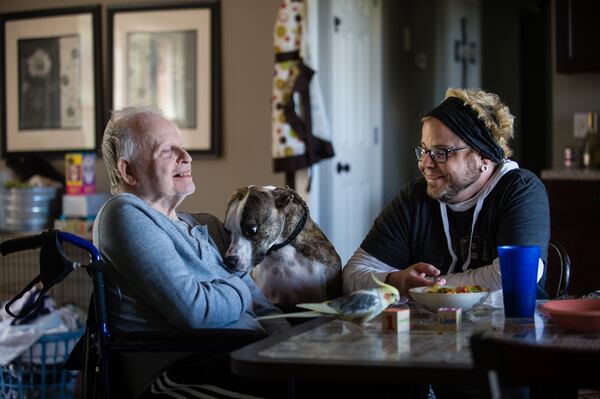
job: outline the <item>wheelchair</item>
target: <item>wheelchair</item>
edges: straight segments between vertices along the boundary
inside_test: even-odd
[[[215,356],[222,355],[266,337],[263,333],[252,330],[228,329],[201,329],[178,332],[149,331],[124,333],[112,331],[107,316],[107,308],[105,296],[104,265],[99,251],[88,241],[73,234],[56,230],[48,230],[36,235],[17,238],[0,243],[0,253],[4,255],[25,250],[40,248],[40,274],[13,298],[6,303],[6,311],[15,318],[23,318],[33,312],[41,303],[42,298],[49,289],[63,281],[70,273],[79,268],[84,268],[93,281],[93,290],[88,311],[85,332],[75,347],[66,363],[64,368],[79,369],[82,374],[82,383],[81,392],[83,398],[100,398],[104,399],[124,396],[118,369],[123,354],[148,353],[170,353],[177,352],[210,359]],[[40,284],[43,289],[35,302],[15,313],[11,309],[12,305],[36,284]],[[73,261],[66,256],[63,247],[65,241],[86,251],[90,257],[90,261],[87,265]]]

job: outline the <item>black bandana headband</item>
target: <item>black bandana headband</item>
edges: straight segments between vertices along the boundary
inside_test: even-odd
[[[483,121],[479,119],[476,112],[462,100],[456,97],[448,97],[438,106],[425,115],[428,117],[433,117],[441,121],[466,143],[466,144],[480,152],[484,157],[489,159],[498,164],[504,163],[505,154],[504,150],[500,147]]]

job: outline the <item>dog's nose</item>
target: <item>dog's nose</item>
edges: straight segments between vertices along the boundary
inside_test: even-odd
[[[239,262],[239,257],[235,255],[230,255],[232,256],[226,256],[224,259],[224,263],[230,268],[235,268]]]

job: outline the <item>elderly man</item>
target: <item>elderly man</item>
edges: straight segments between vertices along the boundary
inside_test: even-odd
[[[500,294],[501,284],[497,246],[511,244],[538,245],[542,248],[538,271],[538,282],[543,274],[549,238],[549,209],[547,195],[543,184],[533,173],[519,168],[516,163],[506,158],[512,154],[507,142],[513,137],[513,117],[497,95],[477,90],[449,89],[443,102],[427,114],[423,120],[421,144],[415,148],[415,154],[423,177],[409,183],[403,189],[380,213],[364,241],[343,270],[344,288],[346,292],[372,286],[370,273],[374,272],[381,280],[395,286],[406,296],[410,288],[435,284],[433,280],[455,285],[478,284]],[[539,296],[546,295],[540,287]],[[500,295],[492,295],[498,302]]]
[[[248,274],[232,274],[225,269],[221,256],[208,234],[207,227],[198,223],[191,215],[176,211],[177,206],[189,195],[195,191],[191,170],[191,157],[185,149],[176,126],[154,110],[129,108],[114,112],[104,132],[102,149],[114,196],[106,202],[97,216],[94,226],[94,243],[101,252],[107,268],[106,287],[110,321],[114,329],[121,331],[164,330],[174,331],[201,328],[233,328],[264,330],[255,316],[279,311],[261,294]],[[137,353],[126,367],[134,375],[130,376],[132,395],[137,395],[154,379],[162,367],[177,357],[164,355],[143,357]],[[275,330],[288,326],[285,322],[268,328]]]

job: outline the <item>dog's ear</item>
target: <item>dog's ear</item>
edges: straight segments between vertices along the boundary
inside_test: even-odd
[[[294,198],[294,193],[292,190],[288,189],[279,189],[275,191],[275,205],[277,209],[283,209],[293,202]]]
[[[249,190],[249,187],[240,187],[231,195],[228,201],[227,207],[229,208],[230,205],[235,201],[241,201]]]
[[[247,193],[249,189],[249,187],[240,187],[231,195],[227,203],[227,206],[225,212],[225,219],[227,219],[228,213],[230,208],[234,202],[238,202],[242,200],[245,196]]]

